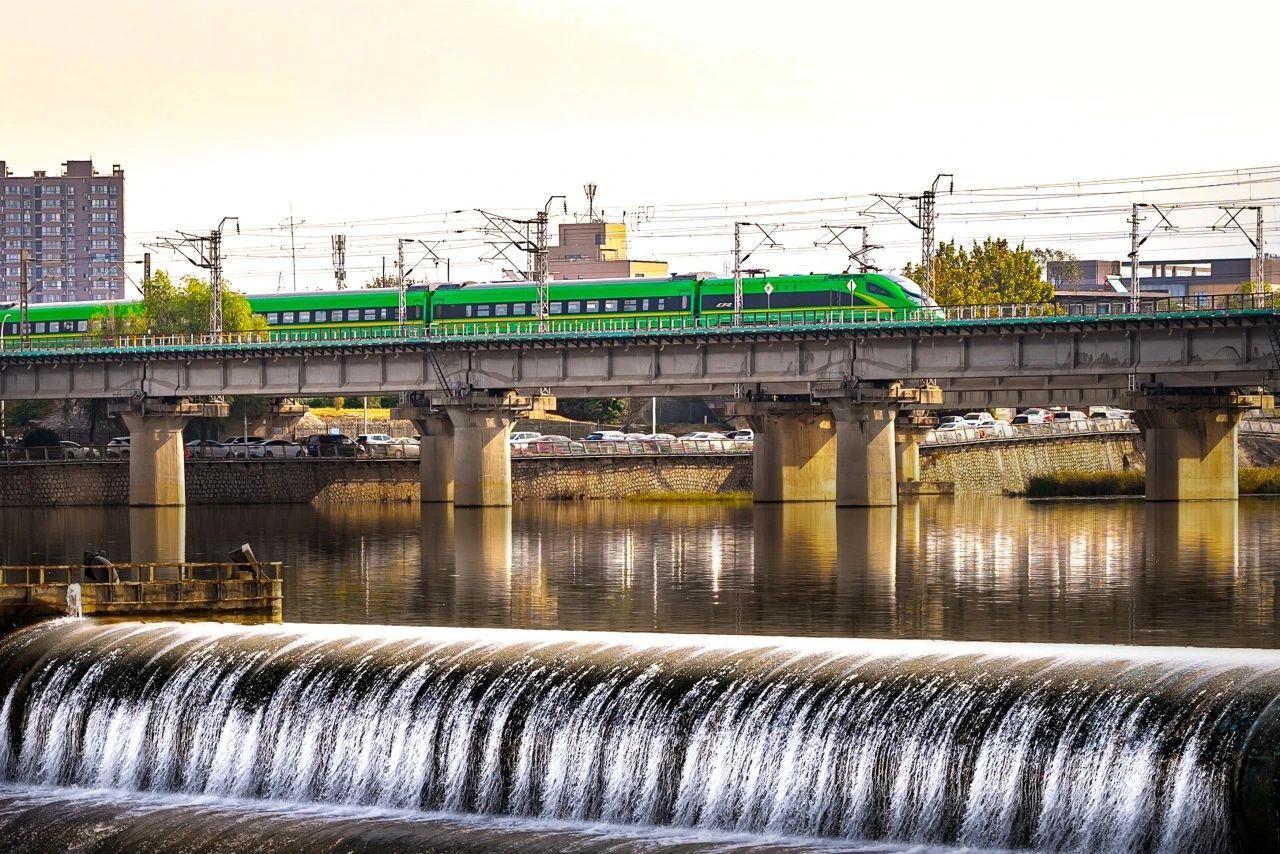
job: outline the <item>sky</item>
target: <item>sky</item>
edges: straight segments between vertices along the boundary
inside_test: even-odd
[[[1261,200],[1268,219],[1280,219],[1280,170],[1252,172],[1231,182],[1204,178],[1106,185],[1107,194],[1062,201],[1069,194],[1032,189],[1001,193],[991,188],[1242,169],[1280,164],[1280,110],[1275,109],[1280,60],[1261,35],[1280,26],[1280,4],[941,2],[622,2],[471,0],[464,2],[154,2],[150,0],[26,3],[4,3],[5,54],[0,61],[0,156],[17,175],[90,156],[101,169],[124,165],[130,256],[163,233],[210,229],[224,216],[239,216],[243,233],[226,241],[228,276],[250,292],[293,287],[287,218],[306,221],[295,230],[300,289],[331,286],[329,235],[346,232],[352,281],[373,275],[400,237],[426,237],[453,260],[455,278],[497,278],[475,215],[445,212],[486,208],[527,217],[555,193],[569,198],[552,209],[560,221],[584,210],[583,183],[596,182],[605,214],[631,222],[633,257],[669,257],[675,270],[725,270],[735,218],[784,223],[780,247],[763,249],[756,260],[779,272],[843,268],[844,254],[815,246],[827,221],[871,223],[881,266],[897,267],[920,253],[915,229],[884,210],[866,217],[869,192],[916,193],[942,172],[954,173],[956,195],[939,202],[939,237],[965,240],[991,233],[1066,247],[1088,258],[1124,254],[1125,203]],[[1217,212],[1206,209],[1173,216],[1191,230],[1152,237],[1151,253],[1250,255],[1244,240],[1205,230]],[[1110,206],[1117,210],[1045,217],[1044,210]],[[183,263],[160,252],[157,263],[183,272]],[[1003,216],[962,218],[977,209]]]

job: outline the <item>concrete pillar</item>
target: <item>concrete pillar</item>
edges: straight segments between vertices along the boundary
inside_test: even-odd
[[[512,502],[511,465],[509,438],[512,426],[522,413],[515,409],[498,406],[491,407],[464,404],[445,406],[453,426],[453,472],[454,476],[453,499],[456,507],[509,507]]]
[[[249,421],[250,433],[255,436],[266,438],[286,437],[295,438],[297,424],[309,411],[309,406],[287,399],[273,401],[266,413]]]
[[[132,402],[111,410],[123,420],[130,436],[129,461],[129,505],[134,506],[185,506],[185,451],[182,433],[184,427],[193,417],[224,418],[228,413],[228,405],[224,403],[191,403],[185,400],[163,402],[144,400],[136,403]]]
[[[920,444],[929,428],[925,427],[912,426],[899,420],[894,425],[896,460],[896,473],[898,483],[918,483],[921,477]]]
[[[835,499],[836,435],[834,418],[827,407],[819,404],[784,402],[735,402],[732,406],[734,417],[745,417],[755,433],[753,445],[753,492],[755,502],[831,501]]]
[[[454,463],[455,447],[453,423],[446,412],[439,410],[422,411],[412,419],[420,434],[420,467],[421,501],[425,503],[450,502],[454,501]]]
[[[1153,408],[1136,410],[1133,416],[1143,435],[1146,460],[1146,499],[1150,501],[1235,500],[1238,496],[1238,425],[1244,410],[1224,408]]]
[[[896,412],[893,407],[880,404],[862,404],[838,399],[831,402],[836,426],[837,444],[835,499],[838,507],[896,507],[898,490],[897,459],[894,424]]]

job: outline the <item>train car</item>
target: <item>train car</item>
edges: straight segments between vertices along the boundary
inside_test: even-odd
[[[747,324],[805,324],[866,319],[902,319],[919,309],[938,308],[915,283],[903,277],[881,274],[812,274],[808,275],[750,277],[743,280],[743,322]],[[699,306],[702,325],[715,326],[733,324],[734,280],[718,278],[702,281]]]
[[[251,309],[265,319],[273,338],[302,339],[309,337],[333,337],[333,333],[349,330],[368,335],[398,326],[399,293],[396,288],[380,288],[280,294],[252,294],[247,296]],[[425,314],[427,291],[426,287],[412,287],[406,291],[406,322],[421,326]]]
[[[94,328],[94,318],[111,315],[122,317],[139,309],[139,303],[124,301],[82,301],[31,305],[28,314],[32,339],[48,342],[64,342],[87,337]],[[0,335],[7,339],[20,335],[20,311],[17,303],[0,304]]]
[[[550,282],[548,287],[550,328],[553,333],[591,329],[677,328],[694,324],[697,280],[692,277]],[[513,282],[441,287],[431,293],[430,302],[432,332],[520,332],[537,330],[537,288],[533,282]]]

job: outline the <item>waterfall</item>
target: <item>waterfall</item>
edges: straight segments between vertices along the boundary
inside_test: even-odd
[[[1079,851],[1233,851],[1247,845],[1240,833],[1270,833],[1275,809],[1264,793],[1238,792],[1238,780],[1268,777],[1275,744],[1269,706],[1280,694],[1280,654],[1259,651],[690,636],[297,625],[248,628],[209,624],[61,622],[38,625],[0,640],[0,691],[6,728],[0,743],[0,773],[11,782],[481,815],[502,815],[780,835]]]

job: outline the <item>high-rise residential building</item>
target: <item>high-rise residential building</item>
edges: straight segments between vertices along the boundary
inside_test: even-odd
[[[34,303],[119,299],[125,295],[124,249],[125,235],[124,204],[124,170],[115,164],[109,175],[98,175],[91,160],[65,161],[60,175],[51,176],[40,170],[29,176],[15,176],[0,162],[0,301],[9,302],[18,300],[21,250],[29,250],[28,274],[30,301]]]

